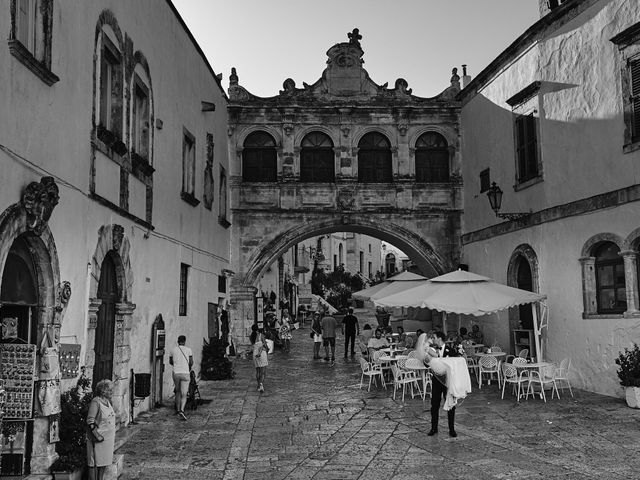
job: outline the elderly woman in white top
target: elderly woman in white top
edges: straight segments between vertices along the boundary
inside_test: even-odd
[[[98,382],[95,388],[96,394],[90,403],[86,421],[91,431],[97,434],[87,433],[87,458],[91,480],[102,480],[107,466],[111,465],[113,461],[116,425],[115,414],[111,401],[113,390],[113,383],[109,380],[105,379]]]

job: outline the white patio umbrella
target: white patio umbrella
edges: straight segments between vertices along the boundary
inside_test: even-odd
[[[543,309],[543,314],[539,327],[536,309],[534,303],[541,302],[546,299],[546,295],[531,292],[507,286],[496,282],[489,278],[465,271],[458,270],[431,279],[418,286],[401,291],[387,296],[374,298],[374,304],[389,307],[415,307],[428,308],[447,313],[453,313],[480,316],[489,314],[515,306],[526,304],[532,304],[534,328],[537,355],[541,360],[540,338],[542,328],[546,327],[546,308]]]
[[[392,294],[406,290],[410,288],[415,287],[428,280],[426,277],[410,272],[405,271],[389,278],[382,282],[366,289],[361,290],[352,294],[352,298],[359,300],[370,300],[374,301],[378,298],[385,297]]]

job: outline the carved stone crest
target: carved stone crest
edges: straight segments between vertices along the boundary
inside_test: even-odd
[[[27,228],[38,235],[41,235],[51,215],[53,210],[59,201],[59,191],[53,177],[42,177],[41,182],[31,182],[26,188],[23,194],[21,202],[27,213]]]
[[[124,234],[124,229],[121,225],[113,225],[112,232],[112,246],[114,251],[119,251],[122,245],[123,238]]]
[[[339,210],[354,210],[356,207],[356,201],[355,192],[351,190],[338,190],[337,206]]]

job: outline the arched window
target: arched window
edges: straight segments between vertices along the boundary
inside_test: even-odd
[[[394,254],[389,252],[386,256],[385,261],[387,276],[390,276],[394,274],[396,270],[396,259]]]
[[[419,137],[416,142],[415,159],[416,182],[434,183],[443,182],[449,182],[449,154],[447,142],[442,135],[434,132],[427,132]]]
[[[359,182],[368,183],[392,182],[392,159],[390,143],[384,135],[375,132],[371,132],[363,136],[358,145],[358,178]]]
[[[334,182],[335,178],[335,168],[333,144],[331,140],[326,134],[319,132],[312,132],[304,137],[301,144],[300,169],[300,181],[305,182]]]
[[[597,313],[623,313],[626,309],[627,304],[626,299],[625,275],[623,258],[619,254],[619,248],[614,242],[603,242],[594,249],[596,281],[597,299]]]
[[[258,131],[250,134],[245,140],[242,155],[242,177],[244,182],[277,182],[277,158],[276,143],[272,136],[265,132]]]

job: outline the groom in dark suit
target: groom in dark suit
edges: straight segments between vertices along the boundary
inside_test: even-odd
[[[431,429],[427,436],[434,436],[438,431],[439,410],[442,398],[446,399],[447,391],[447,387],[440,381],[436,378],[432,378],[431,407]],[[445,344],[445,334],[440,331],[435,331],[435,343],[434,347],[438,357],[456,357],[459,355],[456,349]],[[448,417],[449,435],[452,437],[458,437],[454,427],[455,413],[455,407],[452,407],[447,413]]]

